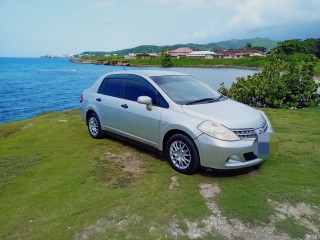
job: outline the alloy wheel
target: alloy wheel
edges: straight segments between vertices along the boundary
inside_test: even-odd
[[[90,132],[93,136],[97,136],[99,133],[99,124],[96,118],[95,117],[91,117],[89,120],[89,128]]]
[[[182,170],[188,168],[191,162],[191,153],[188,147],[184,142],[180,141],[175,141],[171,143],[170,148],[170,158],[172,162],[177,168]]]

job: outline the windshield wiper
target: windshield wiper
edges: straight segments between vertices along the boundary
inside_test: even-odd
[[[214,100],[217,101],[218,101],[222,98],[227,98],[227,97],[221,94],[217,99]]]
[[[197,100],[196,100],[185,103],[185,105],[190,105],[200,103],[208,103],[216,101],[216,99],[212,98],[205,98]]]

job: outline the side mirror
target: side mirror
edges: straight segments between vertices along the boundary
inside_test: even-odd
[[[137,102],[141,104],[145,104],[147,109],[147,110],[151,111],[152,109],[152,99],[150,97],[146,96],[139,96],[137,100]]]

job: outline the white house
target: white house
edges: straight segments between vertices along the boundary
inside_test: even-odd
[[[136,59],[136,53],[129,53],[128,55],[124,55],[124,59]]]
[[[200,58],[213,59],[216,54],[215,52],[207,51],[194,51],[192,52],[187,54],[186,57],[191,58]]]

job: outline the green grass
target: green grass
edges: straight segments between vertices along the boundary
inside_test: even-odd
[[[0,239],[80,239],[85,236],[95,239],[161,239],[165,237],[168,225],[174,220],[178,223],[181,229],[187,229],[184,220],[196,221],[212,214],[206,205],[206,201],[199,193],[199,183],[218,183],[221,191],[216,200],[223,214],[230,218],[238,218],[251,225],[267,225],[275,211],[266,200],[270,199],[281,203],[285,202],[293,205],[300,202],[320,207],[320,131],[319,124],[320,108],[298,110],[285,110],[265,109],[276,131],[275,138],[279,143],[279,150],[257,170],[226,173],[206,171],[190,176],[178,174],[159,155],[127,143],[111,138],[96,140],[90,138],[85,125],[80,116],[78,110],[48,113],[32,119],[0,125]],[[300,237],[305,233],[303,228],[296,230],[296,224],[290,224],[290,219],[277,224],[277,229],[294,237]],[[128,160],[139,163],[140,174],[122,171]],[[172,176],[177,176],[179,186],[169,190]],[[203,239],[211,239],[210,235]]]
[[[267,63],[269,57],[245,57],[247,58],[233,59],[206,59],[188,58],[172,59],[173,65],[175,67],[232,67],[251,68],[255,69],[256,68],[263,68]],[[99,56],[99,57],[96,56],[82,57],[82,60],[89,60],[99,62],[103,62],[107,61],[112,63],[113,62],[117,63],[118,62],[126,62],[131,64],[135,66],[162,66],[162,57],[158,57],[149,59],[131,59],[127,60],[120,56],[104,57]],[[320,78],[320,61],[318,61],[315,68],[315,76]]]
[[[318,61],[315,68],[315,76],[320,77],[320,61]]]
[[[299,224],[296,220],[292,218],[288,218],[288,219],[280,221],[276,224],[279,231],[283,231],[284,232],[288,231],[289,235],[293,238],[298,238],[303,239],[304,237],[308,232],[308,230]]]

